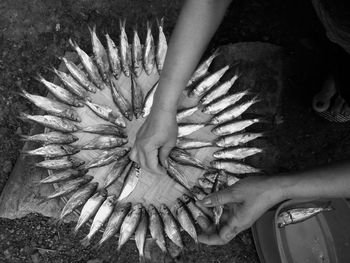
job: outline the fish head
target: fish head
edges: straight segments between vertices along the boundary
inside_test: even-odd
[[[184,204],[183,203],[181,200],[182,199],[177,198],[175,201],[174,208],[175,211],[182,207],[183,207]]]
[[[192,200],[190,198],[187,194],[183,194],[182,197],[182,201],[187,204],[188,203]]]
[[[109,206],[113,206],[115,205],[117,201],[117,197],[114,195],[110,195],[112,196],[108,196],[106,200]]]
[[[134,205],[133,204],[132,211],[133,212],[141,212],[143,206],[141,205],[143,204],[137,203]]]

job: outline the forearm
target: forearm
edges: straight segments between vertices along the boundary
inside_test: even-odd
[[[160,107],[165,110],[175,111],[177,107],[177,101],[199,61],[207,45],[218,27],[224,16],[226,10],[231,0],[187,0],[182,9],[176,26],[171,37],[164,65],[159,82],[159,88],[155,95],[154,108]]]
[[[303,172],[293,175],[279,176],[275,178],[274,182],[278,188],[282,191],[283,199],[302,198],[327,198],[350,197],[350,162],[347,162],[321,167]]]

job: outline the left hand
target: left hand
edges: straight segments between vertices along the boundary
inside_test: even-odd
[[[227,222],[216,231],[211,233],[206,233],[199,236],[199,242],[209,245],[222,245],[226,244],[242,231],[250,227],[263,213],[276,204],[283,200],[282,190],[275,185],[277,184],[273,182],[273,177],[258,176],[243,178],[235,184],[227,188],[212,194],[200,201],[202,205],[209,207],[214,207],[218,205],[230,204],[229,215]]]

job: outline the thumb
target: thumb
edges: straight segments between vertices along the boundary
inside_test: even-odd
[[[224,240],[227,243],[234,238],[237,234],[243,230],[240,223],[238,221],[236,216],[232,216],[225,225],[223,225],[219,232],[219,235],[223,241]]]
[[[162,166],[167,168],[168,166],[167,160],[170,153],[170,152],[174,146],[173,144],[167,143],[160,148],[159,153],[159,159]]]
[[[209,207],[213,207],[226,204],[229,203],[235,202],[235,199],[233,194],[231,188],[227,188],[222,190],[221,190],[214,193],[210,194],[206,197],[200,201],[197,202],[199,202],[205,206]]]

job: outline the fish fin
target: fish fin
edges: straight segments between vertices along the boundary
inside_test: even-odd
[[[87,236],[81,240],[80,241],[81,245],[85,247],[89,246],[90,244],[90,238],[91,237]]]

